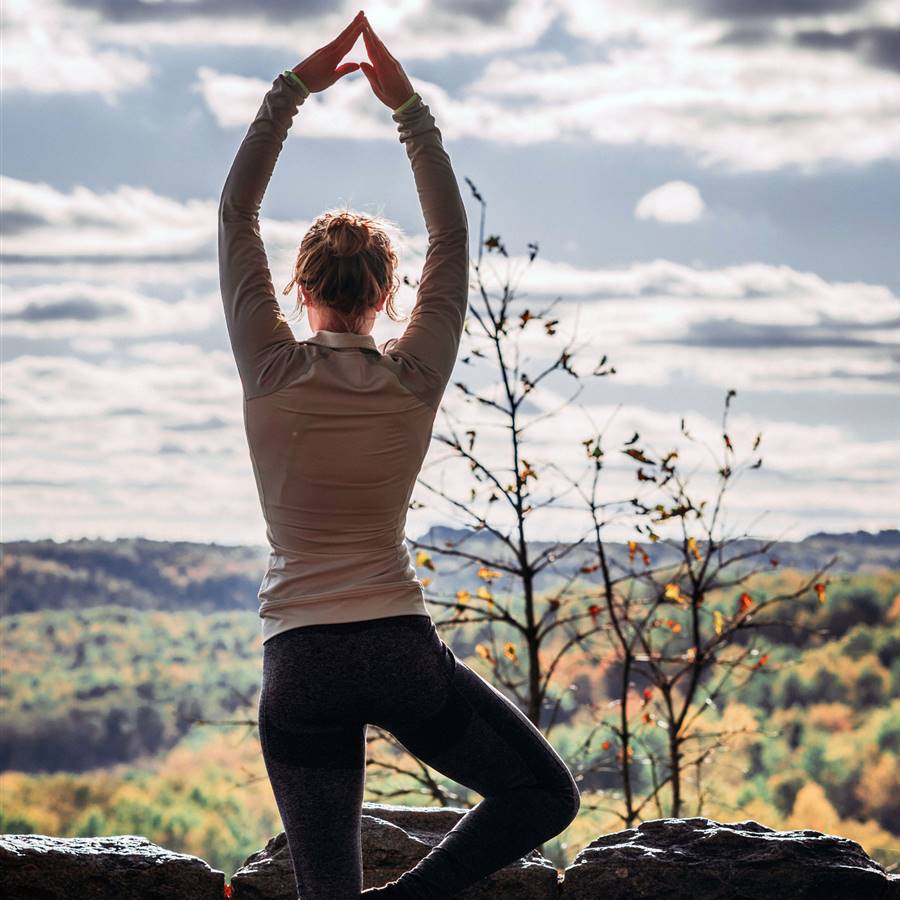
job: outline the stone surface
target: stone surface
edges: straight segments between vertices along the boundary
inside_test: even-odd
[[[866,900],[897,900],[900,896],[900,882],[891,878],[854,841],[809,830],[779,832],[752,821],[724,825],[704,818],[648,820],[636,828],[600,837],[579,852],[566,870],[561,894],[567,900],[646,900],[663,897],[669,900]]]
[[[724,825],[704,818],[652,820],[632,829],[599,837],[578,853],[562,881],[551,863],[536,853],[500,870],[459,896],[462,900],[650,900],[900,900],[900,877],[890,877],[854,841],[809,830],[778,832],[752,821]],[[161,848],[141,837],[56,838],[39,835],[0,835],[0,898],[15,900],[113,900],[221,900],[225,877],[200,859]],[[457,808],[418,808],[365,803],[361,823],[365,888],[393,881],[425,855],[467,811]],[[292,868],[283,831],[250,857],[231,880],[233,900],[297,900]]]
[[[177,897],[195,900],[222,900],[224,888],[224,873],[210,868],[206,862],[193,856],[171,852],[141,837],[132,835],[82,838],[59,838],[42,835],[2,834],[0,838],[0,897],[18,900],[71,900],[172,900]]]
[[[412,867],[451,829],[467,810],[453,807],[416,808],[382,804],[365,804],[362,837],[364,868],[364,888],[378,886],[395,879]],[[558,897],[559,874],[554,865],[535,850],[523,858],[499,870],[460,894],[460,900],[494,900],[507,897],[519,900],[547,900]]]
[[[364,888],[379,886],[400,876],[429,852],[465,813],[465,809],[449,807],[418,808],[364,802],[361,820],[361,840],[364,871]],[[250,856],[232,878],[233,900],[296,900],[296,889],[285,837],[283,832],[270,840],[264,849]],[[498,871],[460,895],[460,900],[487,900],[506,896],[518,900],[547,900],[558,897],[558,873],[553,865],[535,851],[522,859]]]

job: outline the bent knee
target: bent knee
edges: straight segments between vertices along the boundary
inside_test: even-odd
[[[581,796],[578,786],[571,774],[567,771],[566,785],[552,792],[553,802],[547,805],[548,826],[553,829],[552,837],[560,833],[572,823],[577,816],[581,806]]]

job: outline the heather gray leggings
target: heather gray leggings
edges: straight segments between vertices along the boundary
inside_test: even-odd
[[[264,643],[262,688],[259,703],[259,730],[264,762],[284,826],[300,900],[359,900],[362,889],[360,821],[364,791],[367,724],[383,727],[420,761],[483,797],[415,867],[374,897],[449,898],[490,873],[518,859],[563,830],[574,818],[581,804],[577,785],[563,760],[519,708],[457,657],[440,637],[430,616],[406,615],[354,622],[298,627],[277,634]]]

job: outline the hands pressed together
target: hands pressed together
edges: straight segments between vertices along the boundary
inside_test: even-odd
[[[415,92],[400,63],[390,53],[372,28],[363,11],[360,11],[346,28],[333,40],[316,51],[296,66],[292,70],[313,93],[323,91],[344,76],[360,68],[365,74],[375,95],[392,110],[398,108]],[[355,43],[361,32],[370,62],[349,62],[338,65]]]

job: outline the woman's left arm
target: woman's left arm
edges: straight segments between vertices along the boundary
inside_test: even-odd
[[[292,331],[281,315],[259,229],[260,205],[294,116],[311,92],[324,89],[343,75],[358,68],[357,63],[349,63],[335,69],[337,62],[352,46],[359,34],[362,18],[358,15],[338,37],[292,70],[276,77],[240,146],[225,182],[219,204],[218,227],[218,254],[220,285],[228,333],[246,399],[266,393],[279,377],[277,359],[279,347],[297,344]],[[289,354],[280,354],[286,366]]]

